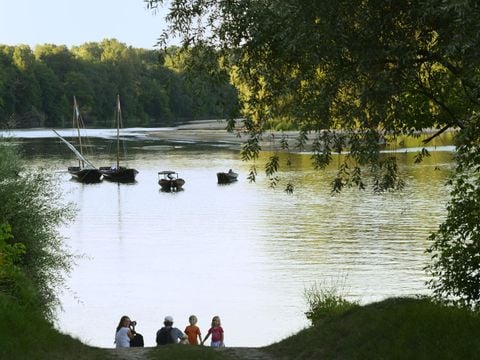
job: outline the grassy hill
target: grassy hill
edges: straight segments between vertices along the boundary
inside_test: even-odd
[[[393,298],[380,302],[354,308],[343,314],[326,317],[317,326],[306,329],[280,342],[264,348],[239,351],[228,348],[221,352],[205,347],[168,346],[144,351],[141,355],[129,356],[130,348],[120,352],[86,346],[79,341],[60,333],[40,316],[30,312],[7,297],[0,295],[0,311],[3,322],[0,332],[0,359],[110,359],[115,358],[196,360],[201,359],[253,359],[253,355],[258,359],[387,359],[474,359],[480,357],[480,317],[475,313],[466,310],[438,305],[424,299]]]
[[[109,354],[103,350],[90,347],[83,344],[79,341],[69,336],[64,335],[59,332],[39,314],[33,312],[28,308],[18,304],[14,299],[6,296],[0,292],[0,317],[2,320],[2,325],[0,328],[0,359],[30,360],[33,359],[69,360],[98,359],[110,359]]]
[[[425,300],[406,298],[392,298],[381,302],[355,308],[341,315],[326,318],[318,325],[302,331],[297,334],[267,348],[277,359],[442,359],[480,359],[480,317],[471,311],[450,307],[445,307]]]

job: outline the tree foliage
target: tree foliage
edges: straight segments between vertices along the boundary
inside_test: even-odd
[[[64,244],[63,240],[58,231],[58,226],[71,219],[73,214],[73,209],[69,204],[64,204],[55,179],[45,171],[31,171],[24,168],[11,143],[4,139],[0,144],[0,292],[15,298],[17,302],[32,306],[37,310],[44,314],[47,319],[52,319],[58,300],[59,286],[63,284],[64,280],[72,265],[72,256]]]
[[[37,45],[33,51],[27,45],[11,46],[0,45],[0,123],[5,127],[21,128],[30,127],[69,127],[73,96],[77,97],[82,106],[82,111],[89,126],[111,127],[116,95],[120,93],[124,107],[124,117],[128,126],[151,126],[170,125],[192,119],[205,118],[224,118],[226,114],[225,108],[231,108],[236,100],[236,93],[228,81],[228,76],[224,71],[221,83],[216,82],[213,86],[208,73],[197,75],[194,82],[189,74],[189,67],[184,65],[199,58],[192,53],[183,53],[181,59],[173,46],[160,56],[156,51],[129,47],[114,39],[106,39],[99,43],[86,43],[69,49],[65,46],[49,44]],[[215,71],[223,74],[217,63]],[[168,67],[162,64],[163,60],[169,63]]]
[[[480,165],[480,154],[478,150],[480,145],[479,133],[480,127],[476,128],[475,133],[462,132],[462,137],[458,139],[457,156],[457,166],[455,170],[455,175],[449,183],[452,188],[450,201],[447,208],[447,218],[440,226],[438,231],[431,235],[432,244],[428,250],[432,255],[433,262],[426,268],[433,276],[429,283],[436,296],[441,299],[447,299],[452,302],[459,305],[478,309],[480,302]]]
[[[447,220],[432,237],[432,266],[427,269],[435,277],[430,284],[438,296],[444,299],[456,298],[469,305],[480,304],[479,275],[478,217],[480,202],[480,187],[478,181],[478,156],[480,96],[480,7],[477,1],[461,0],[368,0],[310,1],[288,0],[246,0],[224,1],[202,0],[145,0],[151,8],[167,6],[169,10],[166,19],[169,25],[159,42],[166,44],[172,36],[180,37],[184,47],[213,47],[224,61],[241,96],[241,108],[246,119],[244,127],[248,136],[243,149],[244,159],[256,159],[261,148],[259,144],[266,125],[273,119],[281,120],[300,129],[299,147],[305,145],[307,136],[311,139],[314,164],[319,168],[326,167],[335,152],[348,151],[333,183],[334,191],[347,186],[366,187],[365,173],[373,174],[370,183],[376,191],[398,188],[402,183],[398,177],[395,157],[383,155],[380,150],[385,142],[394,142],[398,135],[415,133],[430,129],[438,132],[425,140],[425,143],[448,128],[458,130],[458,154],[456,175],[452,181],[453,189]],[[267,173],[278,167],[273,157],[267,165]],[[250,176],[253,180],[257,171],[253,167]],[[421,159],[427,153],[421,152],[417,158]]]

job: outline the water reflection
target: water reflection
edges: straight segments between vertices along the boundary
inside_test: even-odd
[[[335,174],[333,168],[320,173],[311,168],[308,155],[290,154],[296,160],[292,169],[283,169],[282,178],[297,183],[293,195],[270,189],[261,175],[255,185],[246,181],[249,165],[240,160],[238,152],[223,148],[192,144],[179,147],[164,141],[130,141],[128,165],[140,170],[135,184],[104,183],[83,185],[69,180],[69,175],[61,171],[72,161],[69,151],[52,139],[28,139],[20,142],[32,166],[49,166],[58,172],[67,200],[73,201],[79,209],[76,222],[60,230],[74,251],[83,254],[69,281],[69,290],[61,296],[64,311],[59,313],[58,328],[96,346],[113,347],[114,328],[120,315],[127,314],[138,321],[137,330],[143,334],[147,345],[153,345],[155,331],[160,327],[165,315],[173,315],[179,328],[186,325],[190,313],[198,315],[200,328],[205,332],[213,315],[221,315],[227,346],[261,346],[277,341],[306,326],[304,290],[317,281],[335,281],[346,276],[345,291],[349,297],[366,302],[390,296],[426,293],[423,267],[428,259],[424,251],[428,244],[427,236],[442,220],[448,192],[443,183],[450,170],[452,154],[440,151],[419,166],[413,166],[413,154],[403,154],[402,171],[408,183],[404,191],[375,196],[367,192],[347,191],[332,198],[329,185]],[[186,181],[185,191],[167,193],[159,190],[158,171],[174,168]],[[231,168],[239,173],[239,181],[228,186],[217,186],[216,172]],[[98,152],[91,161],[101,163],[109,157],[98,149],[106,148],[105,142],[98,138],[92,146]],[[269,154],[263,154],[259,161],[260,166]],[[257,324],[255,332],[251,331],[252,324]]]

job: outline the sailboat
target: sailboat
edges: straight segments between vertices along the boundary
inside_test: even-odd
[[[83,149],[82,138],[80,132],[81,120],[81,116],[79,111],[77,102],[74,95],[73,123],[74,129],[76,126],[78,138],[78,143],[79,149],[77,150],[74,145],[70,143],[62,137],[54,130],[53,130],[60,139],[67,144],[68,147],[74,152],[77,157],[79,162],[79,166],[72,166],[68,167],[68,171],[71,175],[73,179],[83,183],[97,183],[101,181],[102,177],[102,173],[90,162],[86,159],[83,153]]]
[[[100,170],[105,180],[114,181],[112,182],[130,183],[135,182],[135,178],[138,173],[136,169],[120,166],[120,128],[122,124],[121,108],[120,103],[120,98],[117,94],[117,101],[115,115],[115,120],[117,129],[116,136],[116,166],[100,167]]]

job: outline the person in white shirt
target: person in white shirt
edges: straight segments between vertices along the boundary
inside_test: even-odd
[[[134,335],[130,327],[132,323],[129,317],[127,316],[122,316],[116,329],[115,340],[116,348],[126,348],[130,347],[130,340],[134,338]]]

